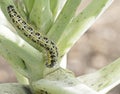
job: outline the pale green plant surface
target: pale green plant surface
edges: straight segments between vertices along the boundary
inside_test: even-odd
[[[120,75],[119,76],[120,67],[119,69],[120,63],[120,59],[118,59],[109,65],[105,67],[94,73],[87,75],[83,75],[85,76],[78,77],[79,81],[80,81],[86,84],[90,87],[94,89],[102,94],[105,94],[106,93],[111,89],[120,83],[120,79],[119,81]]]
[[[22,17],[32,26],[39,32],[41,32],[47,36],[49,38],[55,42],[59,50],[59,59],[56,66],[53,68],[46,68],[45,63],[45,59],[44,54],[46,54],[46,52],[40,47],[36,44],[32,42],[21,33],[19,32],[21,31],[16,28],[12,29],[8,28],[4,30],[5,27],[4,25],[0,25],[0,26],[3,30],[0,30],[0,53],[4,58],[8,60],[8,61],[15,71],[18,76],[19,81],[23,84],[27,84],[31,87],[30,88],[34,94],[43,94],[43,92],[47,94],[86,94],[91,93],[89,94],[94,94],[98,92],[101,93],[105,93],[118,84],[119,84],[119,59],[113,63],[98,71],[94,73],[89,75],[85,75],[81,77],[76,78],[73,73],[67,70],[60,67],[59,65],[62,58],[69,50],[80,37],[96,20],[106,9],[110,4],[111,4],[112,0],[92,0],[92,2],[81,12],[77,15],[76,16],[76,11],[81,2],[81,0],[22,0],[18,1],[14,0],[0,0],[0,5],[3,12],[8,21],[14,26],[14,25],[11,21],[10,17],[8,15],[6,7],[11,4],[16,6],[16,8]],[[107,75],[110,74],[112,75]]]

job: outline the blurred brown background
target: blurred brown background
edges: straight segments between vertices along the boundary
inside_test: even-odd
[[[105,12],[94,24],[79,40],[70,51],[68,55],[68,66],[66,66],[76,74],[76,76],[77,76],[93,72],[101,68],[106,65],[107,65],[119,57],[120,57],[120,25],[119,27],[120,21],[120,11],[119,13],[120,7],[120,0],[114,0],[114,1],[110,7]],[[2,57],[0,57],[0,83],[9,82],[16,82],[16,79],[14,74],[11,68],[10,67]],[[120,94],[120,85],[119,85],[109,92],[108,94]]]

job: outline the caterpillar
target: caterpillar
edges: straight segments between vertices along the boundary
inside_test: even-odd
[[[9,5],[8,7],[7,5],[7,10],[8,14],[11,19],[14,26],[21,31],[24,35],[25,36],[35,43],[39,45],[39,46],[44,48],[46,50],[48,59],[45,65],[46,65],[46,67],[50,68],[54,67],[57,61],[58,57],[58,51],[57,47],[53,41],[49,39],[44,35],[43,35],[39,32],[38,32],[23,19],[18,13],[15,9],[13,5]]]

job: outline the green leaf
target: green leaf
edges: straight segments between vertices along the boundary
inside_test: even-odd
[[[34,4],[35,0],[22,0],[22,2],[24,2],[25,7],[28,14],[30,14]],[[18,1],[19,1],[20,0],[18,0]]]
[[[61,38],[66,27],[70,22],[73,18],[74,14],[75,15],[77,7],[78,7],[81,1],[82,0],[68,0],[60,13],[60,14],[51,28],[47,35],[53,40],[55,40],[56,44],[60,38],[61,40]]]
[[[37,30],[45,34],[47,31],[48,33],[48,31],[51,26],[53,22],[53,18],[52,13],[50,7],[50,1],[48,0],[35,0],[32,10],[30,14],[30,18],[29,16],[31,22],[34,24]]]
[[[53,16],[54,20],[54,22],[61,11],[64,6],[64,4],[65,4],[67,0],[50,0],[50,6]]]
[[[72,20],[63,31],[61,31],[63,34],[60,33],[60,35],[57,36],[57,34],[58,33],[52,34],[55,36],[55,34],[56,34],[56,38],[59,36],[61,36],[61,38],[55,40],[59,40],[57,41],[58,48],[59,46],[60,54],[63,55],[67,52],[69,51],[69,50],[75,43],[87,30],[97,19],[103,12],[104,11],[105,11],[107,7],[111,4],[112,0],[93,0],[78,16],[73,19]]]

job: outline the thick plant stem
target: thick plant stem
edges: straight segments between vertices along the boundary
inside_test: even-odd
[[[32,92],[30,90],[29,86],[25,85],[21,85],[16,83],[9,83],[5,84],[0,84],[0,94],[32,94]]]
[[[78,81],[80,80],[76,79],[76,78],[72,72],[62,68],[59,68],[57,69],[53,72],[52,72],[44,77],[44,79],[39,80],[32,83],[33,90],[35,93],[36,94],[40,94],[41,91],[45,92],[43,93],[58,94],[97,94],[97,92],[91,89],[85,85]]]
[[[32,91],[36,94],[40,94],[41,92],[46,94],[98,94],[94,91],[102,92],[108,87],[112,85],[118,81],[119,84],[118,78],[120,77],[120,76],[116,74],[119,72],[118,66],[115,65],[119,65],[119,60],[103,69],[93,74],[92,74],[85,76],[79,77],[77,80],[76,78],[72,73],[67,70],[60,67],[48,69],[45,65],[45,60],[43,56],[44,52],[42,54],[41,49],[42,51],[41,47],[37,47],[37,43],[33,44],[35,48],[34,48],[27,43],[28,41],[29,42],[29,38],[25,38],[25,37],[21,32],[21,35],[27,42],[23,40],[16,34],[7,29],[7,31],[1,30],[0,33],[0,54],[2,54],[8,61],[17,73],[22,75],[29,79],[29,87],[30,85]],[[37,27],[38,31],[42,30],[46,36],[54,41],[57,45],[59,49],[60,59],[61,59],[63,55],[65,55],[68,51],[78,39],[96,20],[107,7],[111,4],[112,0],[93,0],[81,13],[76,16],[75,14],[78,7],[81,1],[82,0],[67,0],[64,7],[63,8],[60,13],[60,15],[56,16],[58,12],[56,12],[53,8],[57,8],[57,4],[58,2],[53,3],[53,1],[43,0],[26,0],[25,2],[24,0],[27,15],[29,15],[29,18],[27,22],[29,23],[33,22],[35,27]],[[11,23],[14,26],[7,10],[7,8],[10,4],[14,6],[14,2],[11,0],[0,0],[0,2],[1,8],[6,17]],[[94,89],[94,90],[91,89],[86,86],[84,88],[84,85],[88,85],[90,87]],[[112,73],[112,76],[106,75],[109,74]],[[20,30],[16,29],[19,33]],[[96,78],[95,80],[91,80],[91,79]],[[1,28],[4,29],[3,25]],[[45,71],[47,74],[44,75]],[[113,78],[111,77],[116,76]],[[105,94],[107,91],[106,89]],[[35,17],[36,14],[36,19]]]
[[[5,57],[15,70],[22,74],[23,75],[30,79],[35,80],[39,79],[43,77],[43,73],[44,67],[45,67],[43,63],[44,61],[42,57],[42,54],[23,40],[17,35],[12,32],[8,29],[7,30],[4,26],[0,26],[3,30],[0,31],[0,49],[1,47],[0,51],[3,56],[4,57]],[[36,75],[38,76],[35,76]]]

